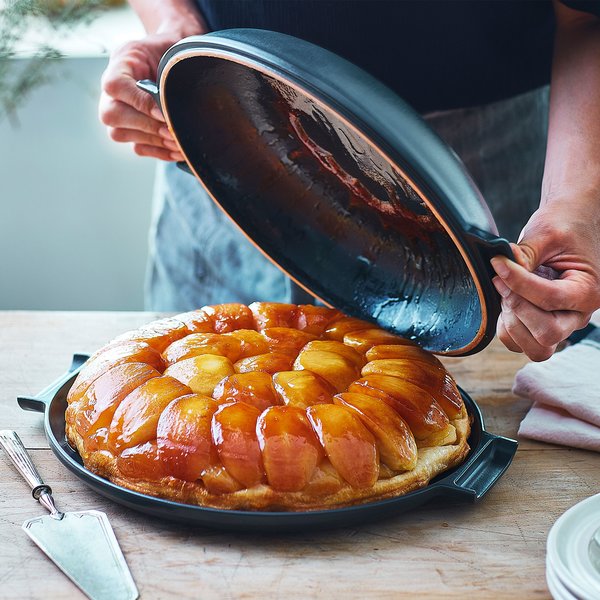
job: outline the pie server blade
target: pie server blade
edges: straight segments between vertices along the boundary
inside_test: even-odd
[[[22,527],[27,534],[54,563],[92,600],[135,600],[139,594],[106,514],[95,510],[62,513],[56,508],[50,487],[43,482],[17,434],[13,431],[0,431],[0,443],[18,470],[32,488],[32,494],[51,514],[26,520]]]

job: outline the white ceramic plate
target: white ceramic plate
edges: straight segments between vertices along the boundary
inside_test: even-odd
[[[556,522],[550,530],[547,543],[547,568],[550,572],[550,577],[554,576],[569,592],[579,598],[592,600],[600,598],[600,576],[591,562],[589,555],[589,544],[593,534],[600,525],[600,493],[577,504],[564,513]]]
[[[578,600],[578,598],[570,592],[558,578],[554,571],[552,564],[547,562],[546,575],[546,579],[549,590],[554,600]]]

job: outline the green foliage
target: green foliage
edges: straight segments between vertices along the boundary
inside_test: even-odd
[[[40,25],[56,34],[64,33],[74,26],[91,22],[106,5],[103,0],[8,0],[4,2],[0,1],[0,120],[7,117],[14,121],[19,107],[33,90],[51,80],[56,73],[56,68],[62,56],[59,51],[46,42],[40,40],[28,55],[28,59],[23,65],[14,60],[18,55],[17,48],[27,31]]]

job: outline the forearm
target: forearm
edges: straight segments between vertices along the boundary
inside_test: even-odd
[[[557,4],[557,24],[550,99],[548,142],[541,200],[543,204],[555,201],[575,201],[579,198],[600,208],[600,70],[598,66],[600,58],[600,19]]]
[[[129,0],[130,4],[141,20],[148,34],[161,33],[176,33],[183,37],[207,32],[206,24],[196,5],[190,0]]]

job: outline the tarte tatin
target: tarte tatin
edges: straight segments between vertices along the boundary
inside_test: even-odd
[[[227,509],[300,511],[341,507],[393,497],[427,485],[432,477],[460,463],[468,453],[469,418],[455,382],[437,358],[405,339],[332,309],[307,305],[258,303],[215,305],[154,322],[116,338],[90,358],[70,389],[66,414],[67,437],[89,470],[131,490],[190,504]]]

